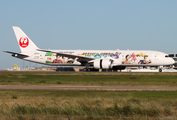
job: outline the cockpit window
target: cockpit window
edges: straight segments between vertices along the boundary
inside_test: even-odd
[[[174,54],[170,54],[167,56],[171,57],[174,57]]]
[[[175,54],[175,57],[177,57],[177,54]]]
[[[168,57],[168,55],[165,55],[165,57]]]

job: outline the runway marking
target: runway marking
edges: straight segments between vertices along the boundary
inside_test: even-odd
[[[155,87],[139,86],[24,86],[8,85],[1,85],[0,88],[0,90],[100,90],[117,91],[173,91],[177,90],[177,87]]]

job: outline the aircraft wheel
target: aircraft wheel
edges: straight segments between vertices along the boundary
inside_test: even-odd
[[[162,72],[162,69],[159,69],[159,72]]]
[[[89,70],[86,68],[84,68],[84,72],[87,72]]]

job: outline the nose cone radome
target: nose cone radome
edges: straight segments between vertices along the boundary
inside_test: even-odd
[[[175,64],[175,60],[173,59],[171,59],[172,64]]]
[[[164,61],[164,64],[169,65],[173,65],[175,63],[174,59],[170,58],[166,58]]]

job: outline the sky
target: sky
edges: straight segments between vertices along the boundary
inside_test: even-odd
[[[177,0],[49,0],[12,0],[1,0],[0,3],[0,70],[10,68],[16,64],[21,68],[25,66],[40,66],[39,64],[27,62],[13,57],[9,54],[2,52],[5,51],[21,52],[20,51],[12,26],[16,26],[20,27],[37,46],[42,49],[76,49],[93,50],[97,49],[106,50],[112,50],[116,49],[127,50],[125,49],[134,50],[154,50],[169,53],[177,53],[177,4]]]

